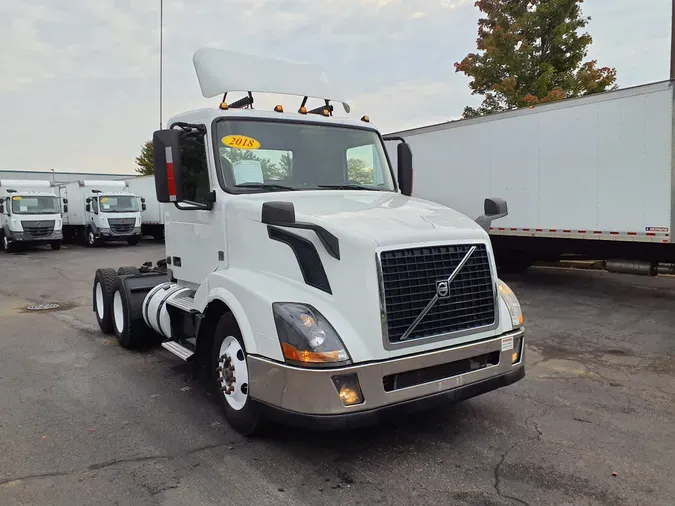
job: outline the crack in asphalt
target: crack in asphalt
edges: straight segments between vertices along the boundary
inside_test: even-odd
[[[68,471],[59,471],[35,474],[9,478],[0,480],[0,487],[9,483],[31,480],[75,475],[108,468],[118,465],[158,461],[168,461],[187,457],[205,451],[221,448],[233,448],[249,442],[249,440],[227,442],[199,447],[172,455],[158,455],[144,456],[106,461],[89,465],[86,469],[79,469]]]
[[[528,506],[532,506],[526,501],[514,496],[507,495],[501,491],[501,476],[500,474],[501,468],[510,452],[512,451],[522,444],[528,442],[536,440],[540,441],[543,435],[543,432],[534,420],[536,418],[542,418],[557,406],[550,405],[540,414],[534,414],[525,418],[525,425],[532,424],[537,434],[532,437],[522,439],[514,443],[502,454],[500,459],[494,469],[494,488],[499,497],[519,503]]]

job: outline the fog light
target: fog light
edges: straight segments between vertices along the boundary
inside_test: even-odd
[[[522,336],[520,337],[514,337],[513,341],[514,343],[514,347],[512,353],[512,365],[515,364],[520,361],[522,349]]]
[[[357,374],[349,374],[345,375],[333,376],[332,379],[341,400],[345,406],[350,406],[360,404],[364,402],[361,390],[359,384]]]

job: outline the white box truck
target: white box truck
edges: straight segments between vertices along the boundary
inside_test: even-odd
[[[130,192],[136,195],[137,199],[144,199],[141,203],[147,204],[141,214],[141,227],[143,236],[151,236],[157,240],[164,239],[164,210],[166,205],[159,202],[156,196],[154,175],[147,175],[128,180],[128,187]]]
[[[523,270],[537,260],[554,261],[564,256],[605,261],[607,270],[651,275],[672,270],[675,257],[673,234],[675,207],[673,147],[674,97],[675,82],[666,81],[614,91],[473,119],[462,120],[392,133],[408,142],[415,153],[414,195],[454,208],[471,217],[481,212],[478,201],[482,195],[497,194],[508,200],[510,214],[489,230],[500,269]]]
[[[122,347],[131,348],[148,345],[157,337],[164,348],[204,372],[230,425],[246,435],[256,432],[262,421],[275,419],[316,428],[354,426],[479,395],[519,381],[525,375],[523,315],[516,296],[497,275],[488,234],[478,223],[447,207],[411,197],[412,154],[407,143],[398,144],[398,178],[391,169],[380,132],[368,121],[332,116],[333,101],[345,102],[329,87],[323,68],[206,48],[196,51],[193,60],[204,97],[224,96],[219,106],[177,114],[153,136],[156,195],[166,205],[166,259],[137,268],[97,269],[93,282],[93,309],[102,332],[114,334]],[[298,96],[298,111],[247,109],[258,91]],[[506,203],[489,198],[484,222],[506,211]],[[227,92],[251,89],[244,98],[227,103]],[[233,166],[246,153],[259,163]],[[322,105],[310,110],[306,101],[320,99]],[[355,168],[366,174],[356,181]]]
[[[137,245],[141,235],[141,223],[140,210],[145,206],[144,201],[139,205],[135,195],[128,191],[127,181],[103,180],[88,181],[80,180],[59,185],[60,195],[69,202],[68,211],[64,215],[63,229],[65,239],[71,241],[82,239],[90,246],[97,246],[106,241],[125,241],[130,245]]]
[[[62,243],[62,227],[61,206],[55,189],[50,181],[34,180],[6,180],[0,180],[0,238],[4,252],[11,252],[21,246],[50,245],[53,250],[59,250]],[[66,204],[63,211],[67,210]]]

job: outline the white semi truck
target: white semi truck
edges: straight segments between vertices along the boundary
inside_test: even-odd
[[[177,114],[153,136],[157,200],[166,204],[166,259],[137,268],[97,269],[93,282],[93,308],[102,332],[113,333],[123,348],[146,346],[158,339],[164,348],[205,373],[230,425],[243,434],[253,434],[265,420],[278,420],[317,428],[344,427],[373,423],[387,416],[463,400],[516,382],[525,376],[523,315],[515,294],[497,276],[487,227],[492,218],[506,213],[506,202],[487,198],[483,225],[449,208],[409,196],[412,182],[412,154],[407,144],[398,144],[398,178],[391,169],[381,135],[366,117],[356,120],[333,117],[333,101],[339,100],[320,67],[258,58],[205,47],[194,54],[193,61],[204,97],[223,95],[221,106]],[[297,111],[253,109],[253,94],[261,91],[305,97]],[[227,95],[233,90],[252,90],[241,99],[228,104]],[[319,107],[309,110],[307,98],[322,100]],[[238,164],[242,158],[258,163]]]
[[[605,268],[610,271],[652,275],[662,272],[673,272],[675,259],[673,232],[675,225],[675,164],[673,160],[675,81],[665,81],[482,117],[423,127],[391,134],[404,139],[415,152],[415,196],[452,207],[472,217],[479,209],[477,200],[481,195],[498,194],[509,201],[509,215],[492,226],[490,234],[500,270],[522,271],[536,261],[555,261],[563,257],[604,261]],[[393,144],[388,146],[391,154],[397,149]]]
[[[50,245],[53,250],[60,249],[62,242],[62,225],[61,206],[55,189],[50,181],[32,180],[6,180],[0,180],[0,238],[4,252],[11,252],[22,246]],[[64,213],[68,205],[64,204]]]
[[[133,178],[128,180],[128,187],[130,192],[136,195],[139,199],[143,198],[145,205],[141,213],[141,229],[143,236],[152,236],[155,240],[160,240],[164,238],[164,212],[166,204],[163,204],[158,201],[156,195],[154,176],[149,175]]]
[[[84,240],[88,246],[97,246],[106,241],[125,241],[130,245],[137,245],[141,236],[141,217],[140,212],[145,206],[144,199],[139,203],[135,195],[128,191],[127,182],[111,180],[98,180],[92,181],[81,180],[63,184],[59,186],[61,198],[69,200],[69,211],[65,213],[63,226],[65,239],[69,241]]]

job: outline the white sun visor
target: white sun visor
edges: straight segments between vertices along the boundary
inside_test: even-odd
[[[330,82],[325,69],[319,65],[293,62],[256,56],[207,47],[198,49],[193,55],[193,62],[202,93],[205,98],[211,98],[232,91],[244,91],[304,96],[341,102],[346,112],[351,111],[346,101]]]

